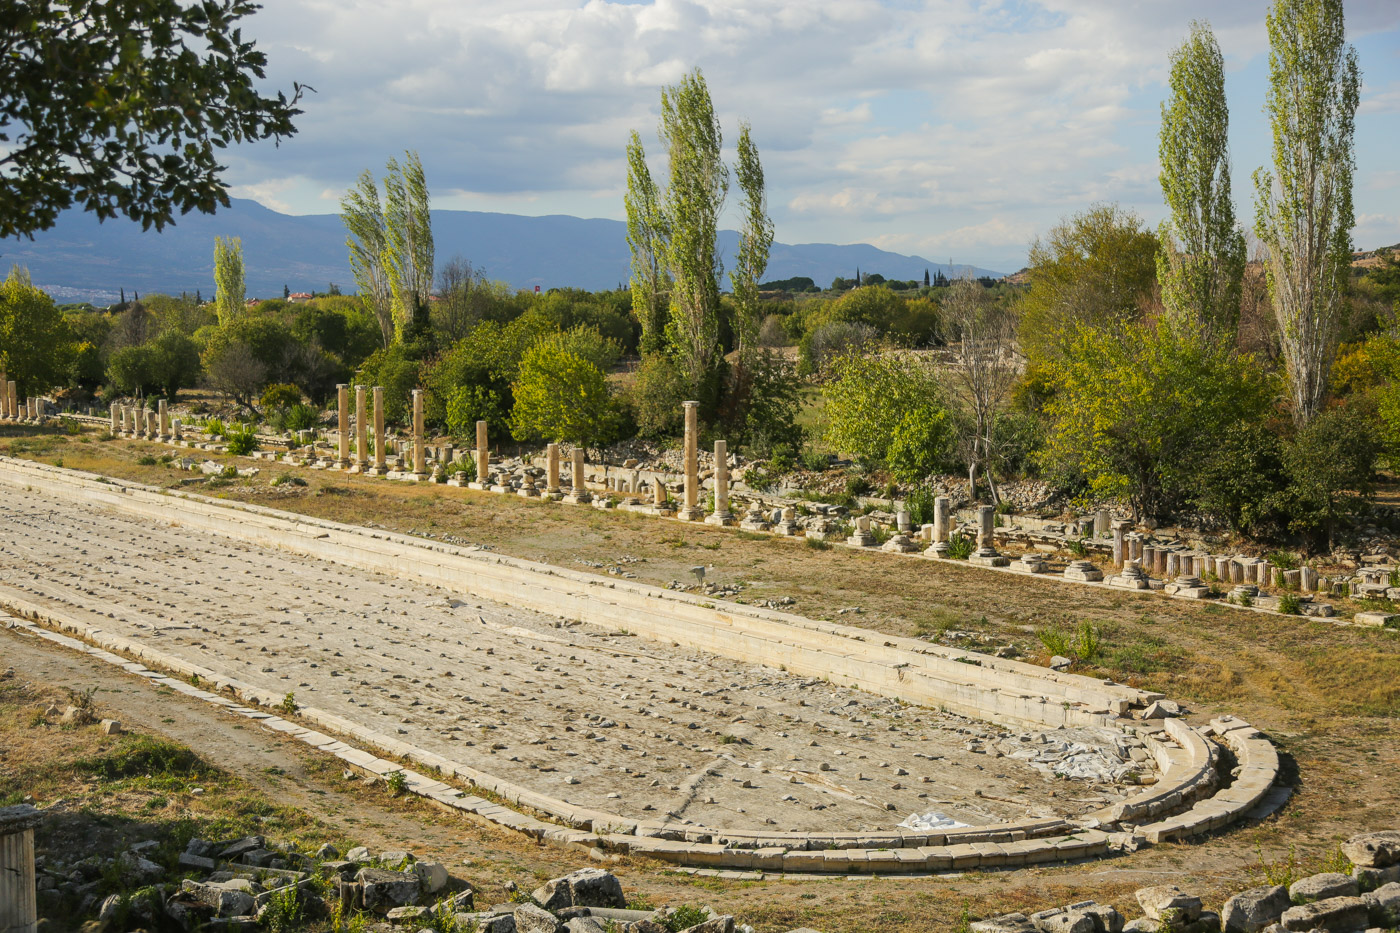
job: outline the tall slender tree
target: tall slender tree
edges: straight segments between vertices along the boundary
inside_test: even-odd
[[[1170,99],[1163,103],[1160,137],[1161,186],[1172,216],[1161,225],[1157,266],[1163,303],[1171,320],[1195,330],[1207,339],[1231,343],[1238,328],[1242,279],[1245,263],[1245,239],[1235,219],[1232,201],[1228,141],[1229,116],[1224,87],[1223,56],[1208,24],[1193,22],[1188,39],[1171,55]]]
[[[750,123],[741,123],[735,174],[742,193],[743,224],[740,233],[735,267],[730,276],[736,311],[734,331],[741,362],[747,363],[758,344],[759,316],[758,286],[767,267],[775,227],[767,213],[764,175],[758,151],[752,140]]]
[[[1360,80],[1355,49],[1346,43],[1342,0],[1277,0],[1266,21],[1270,40],[1270,83],[1265,110],[1272,124],[1274,174],[1262,167],[1254,173],[1257,196],[1256,232],[1268,251],[1266,273],[1288,374],[1294,421],[1300,426],[1309,423],[1323,408],[1345,310],[1344,293],[1347,286],[1354,218],[1351,191],[1354,168],[1353,135]]]
[[[671,277],[665,262],[668,226],[658,190],[648,167],[642,142],[637,132],[633,130],[627,146],[628,176],[624,201],[627,218],[627,238],[631,253],[631,291],[633,311],[641,327],[641,349],[643,353],[653,353],[664,348]]]
[[[392,313],[396,339],[401,339],[416,313],[427,308],[435,275],[433,242],[428,190],[420,159],[416,152],[406,152],[402,165],[395,159],[389,159],[384,185],[384,223],[385,237],[383,264],[393,298]]]
[[[722,134],[703,75],[698,68],[683,77],[678,84],[662,89],[660,133],[669,157],[669,183],[663,203],[669,230],[665,253],[672,281],[667,337],[691,391],[705,396],[719,358],[719,278],[723,270],[716,248],[718,217],[728,190],[728,169],[721,157]]]
[[[216,312],[219,325],[226,326],[240,319],[246,310],[245,273],[240,237],[215,237],[214,252],[214,270],[216,285]]]
[[[367,168],[359,177],[356,183],[341,199],[341,219],[348,231],[347,244],[352,272],[357,284],[360,299],[374,315],[380,328],[383,345],[389,348],[394,338],[394,324],[392,312],[392,294],[384,261],[386,234],[378,184]]]

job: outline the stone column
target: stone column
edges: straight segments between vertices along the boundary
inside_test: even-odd
[[[1130,523],[1126,521],[1118,521],[1113,523],[1112,528],[1113,539],[1112,548],[1112,559],[1115,567],[1121,567],[1127,558],[1126,547],[1126,536]]]
[[[988,505],[978,506],[978,548],[969,559],[970,562],[985,566],[1008,566],[1009,559],[999,555],[995,548],[994,536],[995,520],[995,507]]]
[[[0,371],[0,420],[6,420],[10,418],[8,398],[8,374],[4,371]]]
[[[159,433],[161,442],[168,442],[171,438],[170,427],[169,412],[166,400],[162,398],[158,402]]]
[[[143,409],[143,417],[144,423],[142,433],[146,439],[156,440],[159,436],[157,412],[153,410]]]
[[[349,388],[347,384],[337,384],[338,442],[338,454],[335,465],[341,469],[348,469],[352,464],[349,456],[350,442],[350,433]]]
[[[386,473],[385,412],[382,386],[373,386],[372,391],[374,414],[374,465],[369,472],[373,475],[382,476]]]
[[[353,468],[355,472],[363,473],[367,471],[369,464],[368,455],[368,427],[366,390],[364,385],[355,385],[355,416],[356,454]]]
[[[1099,538],[1109,533],[1111,526],[1109,509],[1101,509],[1096,510],[1094,518],[1094,537]]]
[[[415,389],[412,394],[413,418],[413,473],[416,478],[421,480],[427,477],[423,411],[423,395],[421,390]]]
[[[548,443],[547,448],[547,480],[544,494],[546,498],[556,499],[562,496],[560,485],[560,463],[559,448],[557,443]]]
[[[713,513],[705,519],[706,523],[721,526],[732,525],[734,518],[729,508],[729,469],[727,459],[727,440],[716,440],[714,448],[715,467],[714,478],[715,508]]]
[[[896,513],[896,525],[898,533],[905,534],[909,534],[912,530],[912,517],[910,512],[906,510],[901,510]]]
[[[182,432],[182,424],[180,418],[173,418],[171,424],[172,441],[178,445],[183,439]]]
[[[476,447],[475,451],[476,463],[476,481],[483,489],[487,488],[487,480],[489,472],[489,453],[488,422],[480,419],[476,424]]]
[[[570,494],[564,497],[564,501],[572,503],[586,503],[591,501],[591,497],[586,488],[584,449],[576,446],[572,452],[572,485]]]
[[[671,511],[667,498],[667,491],[665,483],[659,474],[652,479],[653,499],[653,508],[657,511]]]
[[[114,436],[120,435],[121,427],[121,408],[116,402],[112,402],[110,408],[110,427],[109,432]]]
[[[18,405],[17,382],[11,379],[8,383],[8,405],[12,420],[19,420],[20,414]]]
[[[951,530],[951,499],[947,496],[936,496],[934,502],[933,543],[946,542],[949,538]]]
[[[684,401],[683,405],[684,411],[684,483],[683,506],[679,511],[677,517],[685,521],[698,521],[704,519],[704,512],[698,505],[699,491],[698,468],[698,401]]]
[[[0,933],[36,933],[38,926],[37,897],[35,869],[34,830],[41,820],[41,813],[33,806],[22,804],[0,809]]]

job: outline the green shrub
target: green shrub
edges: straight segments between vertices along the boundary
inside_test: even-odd
[[[702,906],[685,904],[674,909],[664,920],[664,924],[671,933],[678,933],[711,919],[709,913]]]
[[[1041,627],[1036,633],[1038,640],[1042,643],[1048,654],[1068,657],[1072,657],[1072,641],[1070,633],[1061,627]]]
[[[258,449],[259,445],[255,430],[252,426],[242,426],[230,430],[227,439],[228,452],[235,455],[244,456]]]
[[[1102,652],[1102,639],[1100,633],[1087,621],[1082,621],[1078,629],[1074,647],[1075,656],[1088,662],[1097,659]]]
[[[1083,559],[1087,557],[1088,553],[1088,548],[1085,539],[1078,539],[1066,541],[1065,547],[1072,555],[1078,559]]]
[[[283,416],[283,426],[285,430],[298,431],[313,429],[320,423],[320,411],[312,406],[300,403],[289,406]]]
[[[975,540],[954,531],[949,538],[947,556],[952,559],[967,560],[975,548]]]
[[[209,774],[211,769],[190,749],[165,740],[144,736],[131,736],[121,740],[115,749],[101,755],[76,761],[72,767],[76,771],[106,780],[115,780],[146,775],[194,777]]]
[[[283,473],[273,479],[270,485],[274,487],[278,487],[286,485],[305,487],[307,484],[305,480],[298,476],[288,473]]]
[[[144,466],[152,466],[157,464],[157,458],[150,455],[143,455],[136,460],[137,464]]]
[[[871,485],[868,479],[863,475],[858,474],[848,478],[845,485],[845,490],[847,495],[853,497],[862,496],[870,491]]]
[[[268,386],[263,392],[260,399],[260,404],[265,410],[280,409],[286,409],[302,403],[302,392],[298,387],[289,383],[280,383]]]
[[[1279,596],[1278,611],[1281,613],[1291,615],[1297,615],[1301,614],[1301,600],[1296,594],[1290,593],[1284,593]]]
[[[809,448],[801,453],[799,460],[803,469],[812,472],[823,472],[830,466],[830,459],[827,454],[818,452]]]
[[[921,486],[912,491],[906,500],[906,509],[910,512],[912,526],[917,527],[934,522],[934,501],[936,497],[932,488]]]
[[[203,428],[206,434],[210,436],[223,436],[227,433],[227,428],[223,420],[218,418],[209,418],[204,423]]]

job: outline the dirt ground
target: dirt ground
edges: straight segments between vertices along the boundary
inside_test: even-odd
[[[655,583],[691,582],[690,567],[708,566],[707,580],[742,586],[738,598],[753,601],[792,596],[798,613],[904,635],[950,640],[965,632],[989,646],[1014,644],[1030,657],[1046,654],[1037,633],[1050,629],[1074,635],[1086,621],[1098,643],[1079,670],[1159,690],[1190,705],[1198,717],[1230,712],[1257,724],[1278,744],[1295,796],[1279,814],[1257,825],[1241,826],[1189,843],[1160,846],[1112,860],[1015,872],[979,872],[958,877],[739,881],[682,875],[639,862],[622,865],[623,882],[657,903],[704,902],[734,912],[765,931],[807,925],[826,930],[921,930],[956,921],[965,908],[975,917],[1012,909],[1037,909],[1091,897],[1129,911],[1133,887],[1171,880],[1218,904],[1228,892],[1258,881],[1259,859],[1278,860],[1294,848],[1301,863],[1317,865],[1354,831],[1395,827],[1400,803],[1400,641],[1394,634],[1131,594],[1072,587],[1035,579],[1014,580],[970,568],[832,548],[820,551],[794,541],[445,487],[416,485],[275,466],[253,478],[207,489],[207,494],[447,540],[487,545],[501,552],[576,568],[582,565]],[[137,461],[170,453],[156,444],[57,435],[0,428],[0,452],[165,486],[191,478],[164,464]],[[572,860],[549,849],[511,848],[518,869],[545,873]],[[306,479],[306,487],[269,485],[283,471]],[[404,822],[406,846],[419,827]]]

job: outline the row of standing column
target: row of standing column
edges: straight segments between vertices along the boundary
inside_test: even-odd
[[[28,398],[21,402],[18,397],[17,382],[9,379],[6,373],[0,371],[0,420],[7,420],[16,421],[37,418],[39,414],[38,409],[38,399]]]

